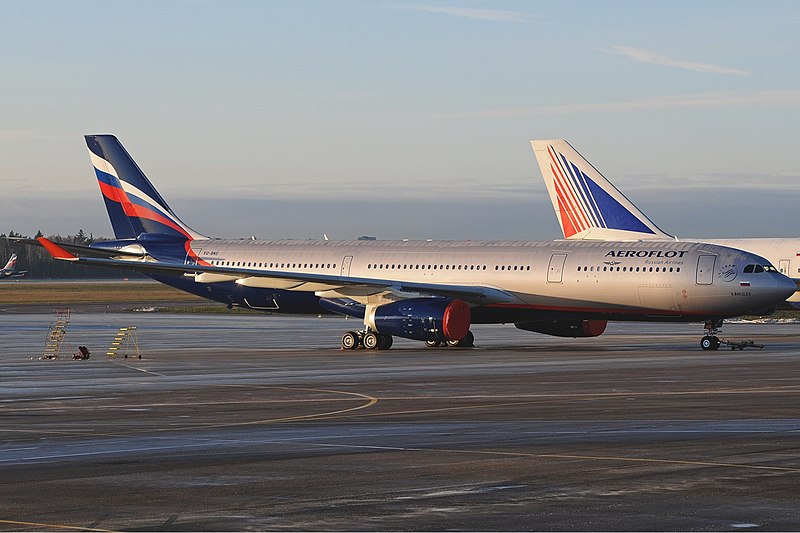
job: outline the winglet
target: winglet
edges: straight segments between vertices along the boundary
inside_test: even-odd
[[[77,260],[77,257],[55,243],[51,241],[44,237],[36,237],[39,242],[54,258],[64,260]]]

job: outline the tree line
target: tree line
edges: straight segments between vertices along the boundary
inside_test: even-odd
[[[15,252],[18,257],[16,269],[21,270],[28,270],[26,278],[35,279],[141,279],[145,276],[131,270],[78,265],[65,261],[54,260],[43,247],[25,245],[9,241],[6,237],[30,237],[10,230],[8,234],[0,233],[0,269],[4,265],[10,256]],[[91,233],[87,236],[81,228],[77,234],[64,236],[58,235],[46,236],[52,241],[86,246],[106,239],[95,239]],[[40,237],[44,235],[39,230],[34,237]]]

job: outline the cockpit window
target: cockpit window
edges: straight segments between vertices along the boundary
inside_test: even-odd
[[[753,273],[774,272],[778,272],[776,268],[772,264],[760,265],[756,265],[750,264],[752,265],[746,265],[743,270],[743,273],[747,274],[748,273]]]

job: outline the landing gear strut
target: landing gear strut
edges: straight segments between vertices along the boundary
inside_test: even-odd
[[[722,325],[722,319],[715,321],[706,321],[704,327],[706,333],[700,342],[701,349],[707,351],[709,350],[714,351],[719,349],[721,343],[717,335],[719,332]]]

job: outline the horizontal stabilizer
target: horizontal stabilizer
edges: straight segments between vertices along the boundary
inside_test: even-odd
[[[93,246],[79,245],[50,241],[47,242],[52,242],[64,250],[81,256],[94,257],[143,257],[144,251],[134,251],[122,249],[108,248],[103,248],[104,241],[100,241]],[[9,241],[24,245],[35,246],[43,246],[43,243],[38,239],[34,239],[18,237],[7,237]],[[112,241],[117,243],[120,241]]]

